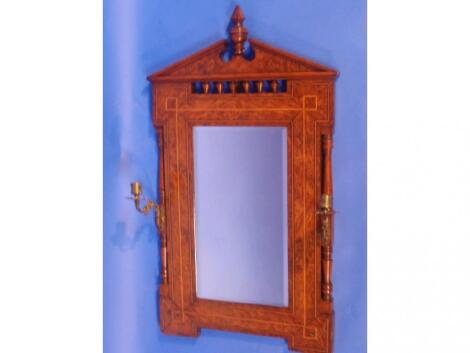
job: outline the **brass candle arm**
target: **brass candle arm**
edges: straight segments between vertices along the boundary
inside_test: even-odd
[[[157,226],[160,232],[163,230],[163,226],[165,219],[164,211],[160,204],[153,201],[142,196],[142,186],[140,182],[135,181],[131,183],[131,195],[130,199],[134,200],[136,210],[141,213],[146,215],[153,209],[155,209]],[[143,200],[146,203],[142,206],[140,205]],[[165,196],[161,195],[162,200]]]

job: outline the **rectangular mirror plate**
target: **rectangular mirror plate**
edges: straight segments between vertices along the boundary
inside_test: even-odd
[[[284,307],[288,306],[288,227],[287,204],[288,188],[287,127],[198,126],[193,128],[195,205],[196,279],[196,291],[199,298],[232,302],[268,305]]]

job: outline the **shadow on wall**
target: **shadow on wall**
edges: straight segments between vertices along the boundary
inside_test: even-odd
[[[155,231],[155,224],[145,224],[138,228],[136,232],[131,232],[127,231],[127,226],[125,222],[118,222],[116,225],[115,231],[112,233],[111,240],[114,246],[118,247],[121,251],[127,251],[132,250],[140,239],[144,237],[146,238],[148,243],[153,243],[157,241],[157,237]]]

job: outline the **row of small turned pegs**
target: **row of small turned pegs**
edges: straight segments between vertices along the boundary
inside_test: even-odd
[[[193,82],[193,93],[202,94],[209,94],[214,93],[218,94],[229,93],[235,94],[236,93],[277,93],[286,92],[287,85],[285,80],[270,80],[268,81],[261,80],[257,81],[229,81],[207,82]]]

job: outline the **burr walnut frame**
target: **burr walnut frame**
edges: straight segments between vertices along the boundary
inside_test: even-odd
[[[302,352],[332,352],[334,314],[332,300],[331,272],[332,268],[332,191],[331,158],[334,100],[334,82],[337,76],[336,71],[314,62],[306,60],[253,39],[247,41],[247,31],[244,27],[242,11],[237,6],[231,20],[230,41],[220,41],[169,67],[148,77],[152,85],[152,117],[158,134],[159,160],[160,213],[158,219],[161,241],[162,274],[159,295],[160,328],[164,334],[198,336],[201,327],[281,337],[286,339],[290,349]],[[285,126],[288,131],[288,287],[289,301],[287,307],[246,304],[201,299],[196,296],[193,197],[194,191],[193,174],[192,127],[197,125],[240,126]]]

